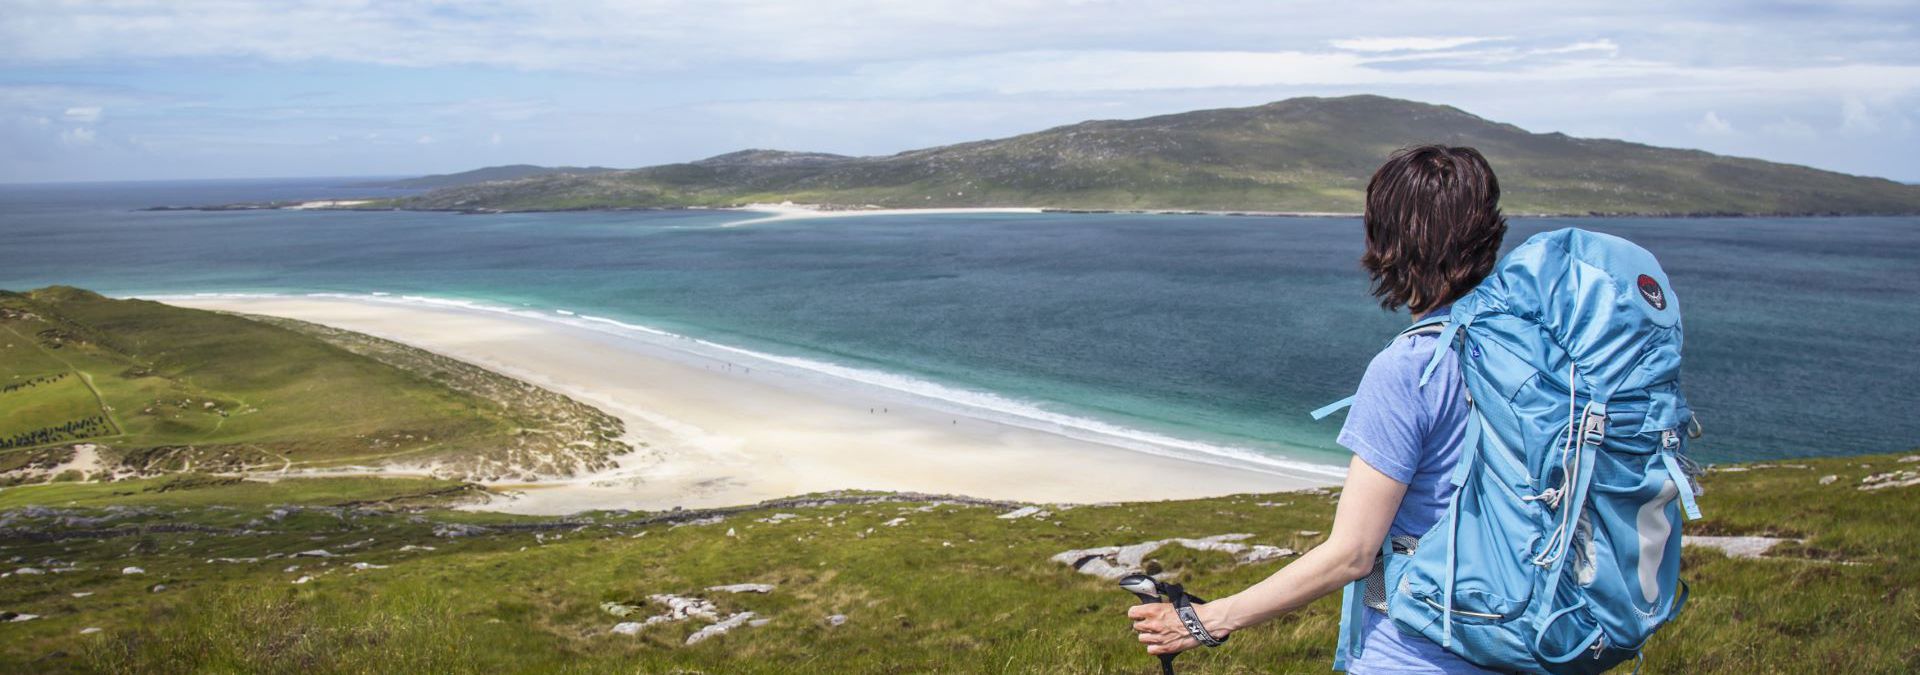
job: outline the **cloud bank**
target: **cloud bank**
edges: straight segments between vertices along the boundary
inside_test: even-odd
[[[75,3],[17,0],[0,14],[0,146],[0,181],[429,172],[509,162],[638,166],[757,146],[869,154],[1014,133],[1091,118],[1133,117],[1209,107],[1251,105],[1289,96],[1374,93],[1442,103],[1535,130],[1623,138],[1920,181],[1920,146],[1912,113],[1920,99],[1920,13],[1908,3],[1872,2],[1757,6],[1644,2],[1427,4],[1198,0],[1187,2],[988,0],[776,2],[754,0],[517,2],[345,1]]]

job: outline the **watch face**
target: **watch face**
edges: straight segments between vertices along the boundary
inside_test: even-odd
[[[1657,310],[1664,310],[1668,306],[1664,290],[1656,280],[1645,274],[1638,276],[1637,285],[1639,292],[1644,301]]]

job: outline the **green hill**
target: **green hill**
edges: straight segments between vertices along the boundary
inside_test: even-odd
[[[589,174],[609,172],[619,170],[605,167],[547,167],[523,164],[488,167],[451,174],[438,174],[404,179],[358,183],[345,187],[361,187],[407,189],[431,189],[495,181],[513,180],[537,176],[565,174]]]
[[[1473,146],[1488,155],[1502,179],[1503,204],[1510,213],[1597,214],[1883,214],[1920,212],[1920,187],[1804,167],[1612,140],[1534,133],[1450,107],[1374,96],[1295,98],[1255,107],[1198,111],[1140,119],[1091,121],[1023,135],[870,157],[751,150],[693,162],[619,171],[543,175],[450,187],[380,205],[410,209],[539,210],[733,205],[783,201],[854,206],[915,207],[1022,206],[1080,209],[1161,209],[1359,212],[1366,180],[1393,149],[1427,142]]]
[[[0,291],[0,483],[106,477],[186,470],[262,472],[353,463],[438,464],[447,474],[476,477],[530,473],[562,474],[604,466],[610,454],[627,451],[618,420],[577,402],[454,360],[369,337],[291,321],[246,318],[137,300],[115,300],[75,288],[53,287],[25,293]]]
[[[1050,559],[1064,551],[1185,537],[1246,533],[1246,542],[1303,551],[1326,540],[1336,499],[1329,491],[1074,507],[1008,520],[1012,505],[914,495],[838,494],[731,509],[647,513],[599,512],[560,518],[514,517],[446,509],[474,491],[439,480],[291,479],[272,484],[182,476],[169,479],[21,487],[0,491],[0,552],[10,557],[0,586],[0,673],[289,673],[1154,673],[1158,669],[1133,640],[1122,611],[1134,600],[1109,582]],[[1683,573],[1693,592],[1683,616],[1651,640],[1645,673],[1894,673],[1920,670],[1920,646],[1905,637],[1920,631],[1920,542],[1909,525],[1920,517],[1920,486],[1907,485],[1920,465],[1889,455],[1726,467],[1703,476],[1705,520],[1688,523]],[[1339,611],[1336,595],[1272,624],[1237,632],[1226,646],[1180,657],[1182,673],[1325,673],[1330,663]],[[1167,545],[1149,557],[1196,592],[1212,597],[1242,588],[1289,562],[1291,554],[1247,563],[1227,553]],[[1726,556],[1697,535],[1748,535],[1781,539],[1760,558]],[[669,611],[667,595],[710,601],[709,617],[640,624]],[[722,618],[739,619],[733,631],[690,644],[690,637]],[[770,584],[763,592],[716,589],[737,584]]]

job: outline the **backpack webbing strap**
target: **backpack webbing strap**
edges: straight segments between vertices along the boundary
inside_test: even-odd
[[[1672,451],[1662,449],[1660,453],[1666,470],[1675,484],[1684,513],[1688,520],[1699,520],[1702,516],[1695,499],[1694,487]]]
[[[1445,327],[1440,334],[1438,342],[1432,355],[1423,371],[1418,384],[1422,387],[1426,385],[1437,368],[1444,354],[1456,348],[1455,339],[1459,332],[1472,324],[1475,318],[1473,314],[1457,320],[1445,322]],[[1419,323],[1416,328],[1422,327]],[[1451,317],[1440,317],[1443,319]]]
[[[1361,656],[1364,647],[1361,632],[1366,618],[1364,614],[1367,609],[1368,582],[1370,575],[1345,584],[1342,599],[1342,608],[1333,670],[1345,672],[1351,662]],[[1392,555],[1394,537],[1388,536],[1382,542],[1381,558],[1375,561],[1376,573],[1385,563],[1384,556]]]
[[[1423,334],[1437,334],[1446,332],[1450,315],[1439,315],[1422,319],[1396,335],[1394,340],[1410,335]],[[1351,395],[1310,412],[1311,418],[1317,421],[1352,405],[1356,397]],[[1422,384],[1427,380],[1423,373]],[[1427,370],[1431,371],[1432,367],[1431,361]],[[1391,339],[1388,344],[1392,343]]]
[[[1453,610],[1453,595],[1458,551],[1456,547],[1460,501],[1465,490],[1464,486],[1478,457],[1483,423],[1470,403],[1463,438],[1461,456],[1457,458],[1449,481],[1456,488],[1448,504],[1448,530],[1446,542],[1447,570],[1443,594],[1443,647],[1451,647],[1451,630]]]
[[[1324,418],[1333,413],[1352,405],[1355,400],[1356,396],[1351,395],[1315,410],[1310,413],[1312,419],[1319,420]]]
[[[1336,671],[1347,671],[1351,662],[1360,656],[1362,648],[1359,632],[1364,611],[1365,579],[1349,582],[1343,589],[1341,616],[1334,661],[1332,669]]]
[[[1478,457],[1483,429],[1483,421],[1477,413],[1473,404],[1469,402],[1466,423],[1462,443],[1462,453],[1457,459],[1451,475],[1451,483],[1457,488],[1463,485],[1471,468]]]

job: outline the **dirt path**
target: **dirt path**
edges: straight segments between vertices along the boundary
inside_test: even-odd
[[[40,346],[37,340],[31,339],[8,326],[5,329],[50,358],[66,366],[70,372],[76,375],[89,390],[96,400],[96,404],[114,432],[111,436],[120,436],[125,434],[124,427],[119,423],[110,406],[105,402],[104,397],[95,385],[90,374],[75,367],[71,362],[47,349]]]

